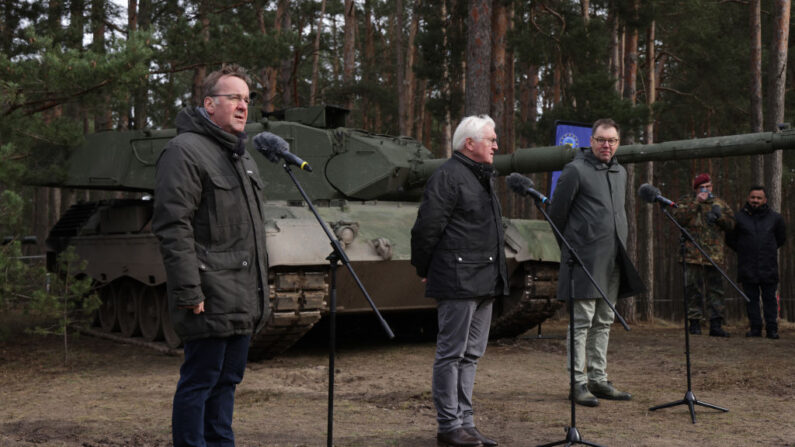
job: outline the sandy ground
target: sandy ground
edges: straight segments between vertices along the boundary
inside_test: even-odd
[[[687,405],[649,412],[651,406],[682,399],[687,389],[683,331],[681,326],[662,322],[654,325],[634,325],[629,333],[614,325],[609,356],[609,376],[616,385],[635,394],[632,402],[604,402],[597,408],[577,407],[576,425],[584,440],[606,446],[795,446],[795,386],[795,324],[782,323],[781,340],[746,339],[741,323],[730,327],[732,338],[691,337],[692,389],[697,399],[730,409],[727,413],[696,406],[696,423],[692,424]],[[181,359],[142,348],[84,336],[72,338],[69,362],[64,364],[62,339],[12,335],[0,342],[0,446],[170,446],[170,410]],[[333,435],[335,446],[435,446],[435,415],[430,395],[430,376],[434,342],[395,343],[368,336],[368,341],[341,340],[337,355]],[[483,432],[499,440],[502,446],[532,446],[564,439],[564,429],[571,421],[563,339],[535,339],[535,329],[521,338],[492,342],[480,364],[475,391],[476,423]],[[317,333],[313,344],[309,339],[277,359],[251,364],[238,391],[234,426],[239,446],[326,446],[328,383],[328,352]],[[565,322],[545,322],[544,335],[564,335]]]

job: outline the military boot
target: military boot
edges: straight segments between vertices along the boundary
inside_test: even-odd
[[[721,326],[722,318],[714,318],[710,320],[710,328],[709,335],[717,337],[729,337],[729,333],[722,329]]]
[[[689,330],[690,334],[695,335],[701,335],[700,319],[690,319],[689,322]]]

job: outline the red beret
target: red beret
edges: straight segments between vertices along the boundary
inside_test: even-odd
[[[698,187],[700,185],[706,183],[711,182],[711,178],[709,174],[705,173],[701,173],[694,178],[693,183],[693,187],[694,189]]]

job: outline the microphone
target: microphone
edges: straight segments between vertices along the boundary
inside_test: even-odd
[[[529,178],[517,173],[511,173],[506,180],[507,184],[515,193],[526,196],[531,196],[534,200],[539,201],[543,204],[548,204],[552,202],[542,193],[534,189],[534,182]]]
[[[308,163],[289,151],[289,145],[284,139],[270,132],[262,132],[253,137],[253,142],[256,149],[271,162],[276,163],[281,158],[286,164],[298,166],[301,169],[312,173],[312,168]]]
[[[663,205],[668,206],[675,208],[678,208],[678,206],[675,202],[668,199],[662,196],[659,189],[648,183],[643,183],[638,190],[638,194],[640,198],[649,203],[659,202]]]

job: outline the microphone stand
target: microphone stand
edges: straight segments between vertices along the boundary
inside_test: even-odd
[[[680,230],[680,248],[683,294],[684,311],[687,312],[689,301],[686,291],[686,263],[685,259],[686,247],[686,242],[690,242],[721,274],[741,295],[746,301],[750,302],[749,298],[742,291],[713,260],[703,249],[693,237],[674,217],[668,210],[665,204],[660,203],[660,208],[665,216]],[[696,423],[695,411],[694,406],[698,405],[726,412],[730,411],[722,407],[697,400],[692,390],[689,327],[689,320],[686,314],[684,320],[687,386],[687,390],[683,399],[651,407],[648,411],[655,411],[659,409],[667,408],[680,405],[688,405],[692,423]]]
[[[550,447],[563,444],[567,447],[576,444],[580,444],[597,447],[603,446],[583,440],[576,426],[576,405],[574,399],[574,388],[575,384],[574,373],[574,316],[573,301],[574,281],[573,276],[575,264],[580,266],[593,286],[597,289],[603,299],[611,309],[626,331],[631,330],[626,322],[607,298],[606,294],[600,287],[587,269],[577,253],[553,222],[546,211],[541,205],[541,201],[536,198],[535,205],[547,221],[562,244],[566,247],[570,254],[567,264],[569,275],[569,297],[568,301],[569,317],[569,365],[571,417],[571,425],[565,428],[566,438],[562,440],[544,444],[537,447]]]
[[[329,371],[328,394],[327,437],[327,446],[331,447],[333,438],[333,407],[336,341],[336,271],[340,261],[344,264],[364,296],[370,305],[389,339],[395,338],[393,332],[378,310],[353,268],[338,239],[334,237],[318,213],[313,204],[286,162],[283,167],[295,185],[328,238],[333,250],[327,258],[330,264],[330,279],[329,304],[330,308],[329,319]]]

